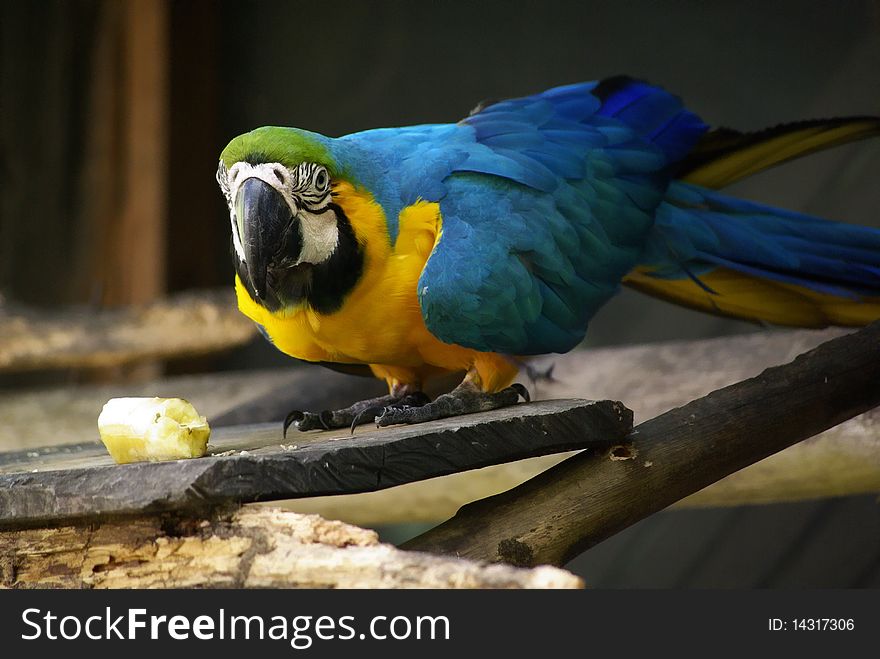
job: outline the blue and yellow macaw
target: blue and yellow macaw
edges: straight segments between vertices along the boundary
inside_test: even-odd
[[[839,144],[880,134],[880,117],[861,117],[793,123],[754,133],[710,128],[665,90],[631,78],[615,78],[554,88],[539,94],[481,106],[457,123],[371,130],[334,138],[294,128],[262,127],[233,139],[222,153],[217,178],[230,208],[238,306],[281,351],[304,361],[367,367],[388,384],[390,395],[334,411],[290,413],[286,422],[302,430],[346,426],[374,420],[380,425],[417,422],[513,404],[528,392],[513,382],[526,356],[569,351],[583,340],[589,319],[623,284],[689,307],[727,316],[793,326],[862,325],[880,317],[880,230],[830,221],[725,196],[715,190],[782,162]],[[459,387],[431,402],[420,391],[423,382],[436,374],[460,371],[467,373]]]

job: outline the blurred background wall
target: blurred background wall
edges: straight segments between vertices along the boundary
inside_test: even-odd
[[[212,178],[220,150],[233,136],[264,124],[294,125],[333,135],[374,127],[457,120],[480,100],[528,94],[554,85],[624,73],[645,78],[680,95],[711,124],[750,130],[797,119],[880,112],[880,6],[874,0],[812,1],[529,2],[524,0],[351,2],[160,0],[59,0],[43,2],[6,2],[0,10],[0,193],[0,292],[22,302],[120,304],[191,287],[228,285],[232,275],[225,208]],[[878,224],[875,184],[880,147],[861,143],[814,157],[741,183],[735,191],[745,196],[847,221]],[[591,345],[695,337],[748,330],[750,326],[680,310],[627,291],[597,316],[588,340]]]
[[[105,306],[142,302],[175,290],[231,284],[227,212],[213,179],[219,152],[233,136],[263,124],[293,125],[333,135],[380,126],[457,120],[480,100],[520,95],[565,83],[625,73],[655,82],[678,94],[709,123],[749,130],[798,119],[880,112],[880,4],[873,0],[677,1],[405,1],[353,2],[158,0],[79,0],[31,2],[20,0],[0,5],[0,295],[33,305],[83,304]],[[836,219],[880,226],[880,143],[839,148],[737,184],[736,194]],[[752,526],[747,511],[734,519],[707,521],[702,513],[668,513],[691,531],[645,531],[673,528],[660,515],[585,554],[580,565],[592,584],[697,585],[736,581],[732,564],[700,580],[691,568],[677,581],[633,572],[642,552],[664,553],[662,542],[698,538],[695,562],[712,541],[754,561],[763,556],[760,544],[745,555],[729,525]],[[587,346],[705,337],[755,329],[750,325],[701,315],[625,291],[595,317]],[[880,523],[875,502],[859,500],[817,509],[764,508],[759,514],[804,522],[788,535],[780,555],[806,544],[818,525],[840,523],[834,506],[867,511],[844,526],[869,566],[880,556]],[[290,361],[260,341],[229,356],[174,366],[172,370],[288,365]],[[827,551],[820,563],[810,562],[790,583],[822,584],[832,562],[854,560]],[[880,585],[880,571],[871,566],[835,579],[830,585]],[[609,559],[637,552],[610,569]],[[6,379],[3,386],[19,387],[25,379]]]

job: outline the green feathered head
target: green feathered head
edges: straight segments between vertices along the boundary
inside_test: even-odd
[[[330,151],[330,139],[322,135],[297,128],[266,126],[254,130],[234,138],[221,153],[220,160],[227,169],[239,162],[247,162],[253,165],[264,163],[279,163],[290,169],[297,167],[304,162],[322,165],[335,177],[339,172],[339,168]]]
[[[282,127],[263,127],[234,138],[221,153],[217,179],[229,207],[236,272],[253,299],[271,311],[290,308],[305,303],[322,312],[332,312],[359,278],[363,262],[362,251],[344,211],[334,200],[334,184],[343,178],[339,164],[333,156],[332,139],[304,130]]]

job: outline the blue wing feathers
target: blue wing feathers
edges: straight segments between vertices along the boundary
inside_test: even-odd
[[[455,125],[405,128],[385,171],[402,171],[398,186],[381,201],[387,209],[422,198],[441,203],[442,235],[420,275],[419,299],[427,328],[442,340],[482,350],[522,355],[568,351],[583,338],[590,316],[618,290],[622,278],[637,265],[649,265],[657,277],[696,279],[715,268],[732,268],[749,275],[805,286],[834,295],[880,294],[880,231],[838,224],[733,198],[672,179],[678,162],[692,150],[708,127],[676,97],[647,83],[622,78],[558,87],[533,96],[499,102],[482,109]]]
[[[602,106],[598,111],[599,116],[612,117],[622,122],[663,151],[669,162],[675,162],[682,158],[692,149],[696,142],[708,128],[698,116],[684,109],[679,98],[661,89],[640,81],[623,78],[607,80],[608,93],[604,93],[601,88],[596,91],[604,96]]]
[[[706,127],[670,94],[644,83],[634,83],[602,98],[593,93],[598,83],[584,83],[551,89],[535,96],[498,102],[461,121],[459,126],[472,132],[474,143],[444,181],[446,195],[440,200],[444,232],[420,278],[420,301],[427,325],[440,339],[481,349],[520,355],[568,350],[583,338],[589,317],[617,291],[621,277],[637,262],[670,179],[672,154],[688,150]],[[490,264],[490,274],[476,276],[461,274],[481,262]],[[463,308],[460,299],[481,302]],[[466,239],[458,226],[469,226]]]
[[[600,81],[594,88],[595,94],[602,99],[600,114],[607,116],[615,116],[646,96],[652,94],[655,88],[641,81],[624,76],[617,76]]]

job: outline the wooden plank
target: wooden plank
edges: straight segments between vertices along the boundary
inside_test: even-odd
[[[603,539],[731,473],[880,404],[880,321],[857,332],[832,340],[782,366],[771,368],[758,376],[720,390],[637,426],[624,444],[602,454],[577,454],[513,490],[465,506],[450,520],[403,545],[407,548],[524,565],[547,563],[560,565]]]
[[[360,398],[382,395],[384,384],[375,379],[346,376],[314,365],[291,368],[168,378],[145,383],[45,389],[0,393],[0,450],[29,449],[49,444],[81,442],[95,438],[97,415],[108,398],[123,396],[175,396],[189,399],[214,427],[283,419],[290,408],[335,409]],[[531,387],[534,397],[574,398],[591,396],[625,401],[639,418],[648,418],[741,379],[754,376],[767,367],[785,360],[843,332],[833,331],[777,331],[697,341],[577,351],[555,358],[554,382],[541,382]],[[880,410],[873,410],[731,475],[675,504],[679,506],[726,506],[880,492]],[[294,510],[319,514],[363,525],[415,521],[434,522],[450,517],[465,503],[510,489],[558,463],[564,457],[554,454],[401,486],[397,489],[352,495],[299,499],[288,504]],[[220,293],[215,306],[203,307],[193,301],[192,309],[205,309],[191,317],[192,335],[205,334],[226,320],[207,321],[224,308],[231,323],[241,317],[243,331],[253,332],[250,322],[222,301],[229,291]],[[188,316],[183,315],[174,339],[185,335]],[[156,324],[162,323],[163,314],[150,314]]]
[[[608,401],[541,401],[419,425],[377,429],[365,428],[351,437],[348,430],[298,434],[284,442],[278,424],[218,429],[211,437],[212,456],[192,460],[114,465],[100,443],[0,454],[0,525],[13,526],[54,523],[60,520],[104,518],[110,515],[180,511],[195,513],[233,503],[378,490],[408,482],[548,453],[603,446],[620,441],[631,428],[632,414],[619,403]]]
[[[529,570],[401,551],[379,542],[375,532],[324,519],[277,510],[249,508],[231,515],[202,520],[176,520],[165,517],[143,517],[125,522],[0,532],[0,587],[13,588],[399,588],[582,588],[582,580],[568,572],[548,566]]]

